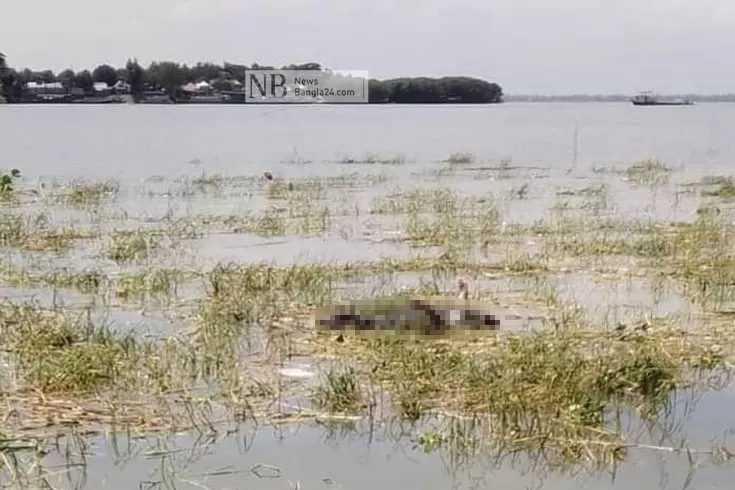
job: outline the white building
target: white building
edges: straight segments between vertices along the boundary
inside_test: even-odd
[[[103,92],[107,92],[111,91],[111,87],[106,84],[108,83],[102,82],[95,82],[93,85],[93,90],[98,93]]]
[[[126,93],[124,94],[130,93],[131,89],[131,85],[126,82],[122,80],[118,80],[113,86],[113,90],[117,93]]]
[[[60,82],[44,83],[32,82],[28,82],[25,86],[26,90],[31,93],[66,93],[67,89]]]

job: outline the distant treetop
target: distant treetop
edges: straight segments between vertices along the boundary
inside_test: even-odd
[[[275,69],[275,67],[255,63],[249,65],[225,62],[221,65],[207,62],[199,62],[192,66],[169,61],[154,61],[145,69],[134,59],[129,59],[123,69],[107,64],[100,65],[91,70],[76,71],[67,68],[56,75],[52,70],[37,71],[26,68],[19,71],[7,67],[5,56],[0,52],[0,94],[11,100],[19,95],[28,82],[48,83],[59,82],[65,87],[90,91],[95,83],[104,83],[111,87],[121,80],[129,84],[134,96],[142,94],[148,87],[154,87],[173,95],[179,87],[189,83],[197,83],[205,81],[217,90],[241,90],[246,70],[261,69]],[[369,99],[371,103],[496,103],[502,101],[503,93],[498,84],[470,77],[416,78],[403,77],[387,80],[369,79]],[[318,70],[325,69],[319,62],[283,65],[280,69]]]

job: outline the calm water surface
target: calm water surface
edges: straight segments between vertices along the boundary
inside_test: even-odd
[[[673,166],[686,165],[693,172],[726,172],[735,155],[735,104],[705,103],[688,107],[636,107],[626,103],[508,103],[495,106],[403,106],[387,107],[365,106],[134,106],[7,106],[0,108],[0,130],[3,146],[2,164],[23,166],[29,176],[94,176],[136,180],[158,175],[174,178],[191,170],[186,163],[198,158],[210,172],[245,174],[274,169],[278,164],[300,158],[314,163],[301,169],[289,168],[289,173],[328,173],[321,162],[370,153],[381,155],[401,154],[419,164],[442,159],[455,152],[471,152],[490,162],[511,157],[514,164],[566,170],[574,163],[576,126],[577,130],[577,163],[583,167],[624,163],[643,158],[661,158]]]

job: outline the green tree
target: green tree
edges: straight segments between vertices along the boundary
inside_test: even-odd
[[[115,68],[107,64],[103,64],[98,66],[94,69],[92,73],[92,77],[94,82],[103,82],[110,86],[114,85],[118,79],[117,72]]]
[[[215,78],[211,80],[211,85],[214,90],[222,91],[226,91],[233,90],[234,88],[232,81],[227,79],[221,78]]]
[[[321,63],[309,62],[311,63],[297,64],[292,64],[283,66],[282,69],[287,70],[321,70],[322,68]]]
[[[184,82],[189,81],[208,81],[223,77],[227,72],[222,66],[211,63],[197,63],[196,65],[190,68]]]
[[[245,80],[245,75],[247,70],[249,69],[247,65],[233,64],[225,62],[224,69],[229,75],[231,79],[232,78],[242,82]]]
[[[46,70],[41,71],[33,73],[34,80],[44,83],[52,83],[56,81],[56,76],[52,70]]]
[[[127,76],[126,81],[130,84],[132,97],[136,102],[141,98],[144,91],[144,85],[145,73],[143,68],[138,64],[137,59],[128,59],[126,66]]]
[[[372,103],[377,103],[390,102],[392,94],[390,88],[386,86],[383,82],[371,78],[368,82],[369,102]]]
[[[19,72],[18,75],[18,82],[24,85],[29,82],[34,81],[34,74],[30,69],[26,68],[22,70],[24,71]]]
[[[19,169],[13,168],[8,172],[0,174],[0,196],[4,198],[8,198],[12,194],[15,189],[14,185],[15,181],[21,177],[21,173]]]
[[[57,80],[63,85],[67,88],[73,86],[74,82],[75,74],[73,70],[69,68],[64,70],[57,75]]]
[[[502,90],[499,85],[482,80],[468,77],[445,77],[436,79],[432,78],[418,77],[420,78],[401,78],[382,81],[379,85],[369,85],[370,95],[370,101],[374,103],[388,102],[403,103],[498,103],[502,101]]]
[[[4,98],[7,101],[13,101],[22,98],[23,84],[16,70],[9,67],[7,63],[7,58],[5,54],[0,52],[0,97]]]
[[[75,87],[83,89],[86,92],[91,92],[93,89],[94,81],[91,72],[88,70],[83,70],[83,71],[76,73],[73,80]]]
[[[125,68],[119,68],[117,69],[116,70],[116,79],[118,80],[122,80],[126,82],[128,82],[128,75],[129,77],[128,70]]]
[[[0,52],[0,97],[6,100],[9,99],[9,86],[8,82],[11,82],[8,76],[9,71],[7,66],[6,57],[4,53]]]
[[[179,86],[187,81],[185,71],[178,63],[167,61],[161,62],[153,62],[146,71],[146,80],[150,83],[163,87],[170,97],[174,97]]]

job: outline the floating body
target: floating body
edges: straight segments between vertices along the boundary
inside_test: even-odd
[[[458,291],[457,298],[402,296],[357,301],[324,309],[315,316],[316,328],[331,331],[343,331],[350,327],[358,331],[382,331],[398,333],[414,333],[422,335],[443,335],[457,331],[497,330],[500,326],[500,317],[489,311],[489,306],[484,304],[474,304],[470,302],[468,285],[462,278],[457,281]]]
[[[497,330],[500,326],[500,317],[489,311],[488,306],[471,304],[464,300],[440,298],[405,297],[395,297],[358,301],[324,308],[314,316],[316,329],[341,332],[349,329],[357,331],[376,331],[398,333],[414,333],[424,335],[443,335],[452,331],[475,330]]]

